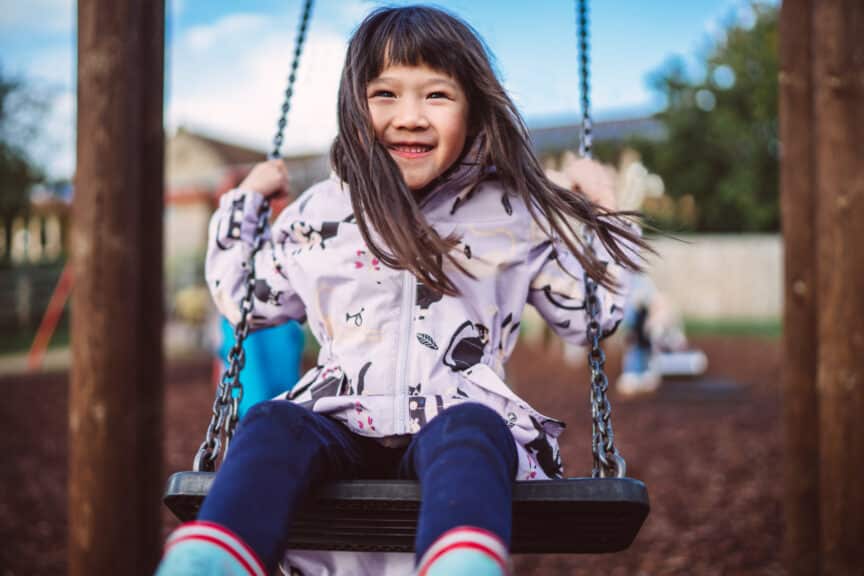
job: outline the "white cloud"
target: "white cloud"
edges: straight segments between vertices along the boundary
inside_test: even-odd
[[[40,139],[39,150],[42,151],[39,156],[45,159],[45,168],[50,177],[57,178],[70,177],[74,173],[75,161],[76,99],[74,90],[68,90],[60,95],[55,101],[48,116],[46,126]]]
[[[32,53],[29,60],[12,60],[12,66],[4,70],[12,77],[20,77],[24,82],[25,89],[37,102],[44,103],[44,109],[36,127],[30,115],[24,115],[20,118],[22,125],[14,129],[25,138],[21,143],[31,157],[52,178],[70,177],[74,169],[75,125],[76,121],[75,110],[74,52],[71,45],[67,48],[54,48]]]
[[[194,52],[203,52],[214,48],[214,43],[230,41],[237,38],[255,38],[256,34],[266,28],[267,20],[263,15],[257,14],[235,13],[227,16],[212,25],[206,25],[191,27],[182,38],[181,50],[188,49]]]
[[[75,0],[34,0],[24,1],[5,1],[0,12],[0,30],[18,30],[25,28],[33,32],[49,31],[48,32],[71,31],[74,25],[75,11]]]
[[[290,69],[301,2],[290,2],[281,13],[235,13],[207,25],[191,29],[175,40],[170,56],[166,120],[170,131],[182,125],[266,150],[271,146]],[[381,0],[343,0],[337,3],[318,3],[313,10],[285,133],[283,152],[294,153],[326,150],[337,133],[337,91],[349,34],[369,11],[381,4]]]
[[[360,23],[362,19],[373,9],[379,6],[388,4],[380,0],[344,0],[339,6],[338,15],[344,24],[352,29]]]
[[[74,88],[74,79],[75,53],[71,44],[67,48],[42,51],[34,54],[32,60],[27,63],[24,71],[26,76],[40,82],[44,82],[67,89]]]
[[[185,12],[186,8],[186,0],[168,0],[167,8],[172,17],[175,18],[182,16]]]
[[[200,28],[178,40],[171,55],[169,100],[166,115],[168,126],[172,129],[184,125],[264,149],[268,149],[274,133],[293,53],[293,35],[285,34],[285,27],[278,22],[246,17],[238,19],[232,16],[215,23],[206,29]],[[301,61],[282,151],[295,152],[326,149],[336,132],[336,97],[346,42],[340,34],[317,30],[308,36]]]
[[[38,120],[38,125],[34,125],[29,118],[22,118],[23,123],[19,126],[13,126],[12,141],[20,142],[26,150],[28,154],[52,179],[69,178],[74,173],[75,141],[75,93],[71,88],[60,92],[53,93],[50,102]]]

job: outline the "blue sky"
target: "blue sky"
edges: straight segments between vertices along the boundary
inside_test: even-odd
[[[271,139],[292,51],[301,0],[167,0],[166,128],[170,131],[181,125],[264,149]],[[654,0],[594,0],[592,8],[592,99],[596,117],[617,117],[648,113],[662,106],[645,81],[648,75],[674,54],[692,58],[719,38],[723,22],[731,18],[744,23],[751,17],[746,0]],[[547,123],[579,115],[575,14],[572,0],[440,0],[436,4],[459,14],[476,28],[494,53],[503,81],[529,123]],[[70,176],[74,169],[75,67],[75,0],[0,0],[0,64],[5,75],[21,76],[54,95],[52,108],[41,136],[29,144],[30,152],[55,177]],[[317,0],[285,145],[285,151],[311,151],[325,148],[335,132],[336,87],[346,40],[363,15],[382,2],[367,0]]]

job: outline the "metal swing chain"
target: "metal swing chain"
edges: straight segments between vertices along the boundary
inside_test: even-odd
[[[279,119],[277,125],[277,131],[273,141],[273,149],[269,157],[272,159],[280,158],[284,130],[287,124],[287,117],[290,110],[291,100],[293,95],[297,72],[303,47],[305,42],[307,30],[313,4],[313,0],[305,0],[304,6],[295,41],[295,47],[287,86],[285,91]]]
[[[601,304],[597,292],[597,283],[586,272],[584,276],[585,290],[585,303],[587,318],[586,337],[589,344],[588,361],[591,372],[591,382],[590,397],[592,420],[593,477],[624,477],[626,473],[626,463],[614,444],[614,434],[611,417],[611,405],[607,396],[609,384],[604,369],[606,357],[600,343],[602,333],[599,320]],[[582,115],[582,129],[580,139],[580,155],[586,158],[591,158],[593,141],[590,108],[588,11],[587,0],[576,0],[579,55],[580,87]],[[594,233],[588,230],[585,240],[585,246],[593,254]]]
[[[226,454],[239,418],[239,408],[243,395],[243,389],[240,374],[245,364],[245,354],[244,343],[249,331],[249,316],[254,306],[253,298],[256,281],[255,268],[255,257],[266,241],[266,231],[269,224],[270,202],[265,198],[259,209],[253,239],[253,245],[246,267],[248,272],[245,292],[240,303],[241,317],[234,330],[234,343],[226,358],[228,366],[220,379],[212,409],[212,413],[205,437],[195,456],[193,463],[193,471],[214,471],[217,458]],[[297,34],[291,68],[273,143],[273,151],[267,156],[271,159],[279,158],[295,83],[297,70],[305,41],[313,0],[305,0],[304,6]]]
[[[265,232],[269,217],[269,203],[264,202],[258,214],[258,219],[254,236],[254,243],[247,268],[249,273],[246,280],[246,290],[240,303],[241,315],[234,332],[234,343],[228,354],[227,361],[228,366],[221,376],[213,406],[211,418],[204,441],[199,448],[193,462],[193,471],[213,471],[220,453],[226,454],[239,416],[239,407],[243,395],[243,391],[240,374],[245,364],[245,350],[243,345],[249,331],[249,315],[254,306],[253,301],[255,282],[254,260],[255,256],[265,242]]]

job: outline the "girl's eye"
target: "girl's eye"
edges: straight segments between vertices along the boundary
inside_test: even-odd
[[[448,94],[444,92],[439,91],[430,93],[428,97],[431,99],[448,99],[450,98]]]
[[[393,92],[386,90],[376,90],[372,92],[370,97],[374,98],[378,97],[385,98],[392,98],[396,96]]]

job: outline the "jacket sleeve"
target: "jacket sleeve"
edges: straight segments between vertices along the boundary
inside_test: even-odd
[[[206,282],[217,308],[234,326],[241,318],[240,304],[246,291],[250,255],[252,250],[258,211],[264,199],[260,194],[247,190],[235,189],[221,196],[219,206],[210,221],[205,269]],[[280,324],[289,320],[301,320],[305,318],[305,307],[290,282],[285,270],[287,263],[286,255],[272,241],[274,232],[278,238],[278,228],[285,219],[280,217],[273,225],[273,230],[265,230],[265,242],[255,259],[255,285],[253,293],[253,306],[250,316],[250,328],[255,329]]]
[[[540,259],[533,269],[539,269],[531,281],[528,302],[533,305],[556,333],[566,341],[579,345],[585,345],[587,321],[585,295],[584,269],[562,240],[547,240],[535,249],[533,257]],[[612,334],[622,320],[631,277],[631,273],[614,262],[600,242],[595,241],[598,259],[606,264],[608,272],[617,285],[616,292],[597,284],[597,296],[600,302],[599,319],[602,338]],[[634,250],[629,245],[624,250]]]

